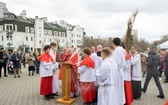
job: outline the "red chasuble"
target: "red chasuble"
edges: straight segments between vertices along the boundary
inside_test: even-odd
[[[83,99],[85,102],[92,102],[96,97],[95,82],[81,82],[81,91]],[[83,66],[84,65],[90,68],[94,68],[94,63],[90,56],[87,56],[80,64],[79,66]]]
[[[126,104],[124,105],[131,105],[132,101],[133,103],[133,99],[132,86],[131,81],[124,81],[124,85],[125,95]],[[126,52],[126,57],[125,58],[126,60],[130,60],[130,56],[128,52]]]
[[[74,66],[71,66],[71,92],[75,93],[75,91],[76,93],[78,88],[77,83],[77,66],[75,64],[78,62],[78,53],[76,53],[71,56],[66,56],[64,63],[65,62],[72,62],[70,63],[74,64]],[[61,66],[58,78],[60,80],[62,80],[62,74],[63,76],[62,72],[62,68]]]
[[[52,83],[53,77],[51,76],[47,76],[49,77],[41,77],[40,90],[40,95],[48,95],[52,94]],[[38,60],[44,62],[49,63],[50,62],[54,62],[53,58],[51,57],[49,53],[45,53],[38,57]]]

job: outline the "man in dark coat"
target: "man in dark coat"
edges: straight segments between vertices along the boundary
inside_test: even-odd
[[[1,76],[1,71],[3,66],[4,72],[4,77],[7,77],[6,72],[6,68],[8,57],[5,49],[1,49],[0,56],[0,78]]]
[[[143,89],[142,87],[142,92],[144,92],[145,93],[147,89],[147,87],[151,78],[153,77],[157,87],[159,91],[159,95],[157,95],[158,98],[162,98],[163,100],[164,96],[164,95],[162,87],[159,80],[159,76],[158,67],[161,62],[160,61],[159,56],[156,55],[158,54],[154,51],[150,49],[152,48],[148,48],[148,53],[149,51],[147,61],[147,73],[146,80],[145,81]]]

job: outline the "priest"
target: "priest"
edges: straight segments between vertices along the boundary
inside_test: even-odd
[[[77,65],[76,65],[78,62],[78,57],[79,59],[78,53],[74,52],[73,48],[69,47],[68,49],[67,47],[67,52],[64,62],[68,62],[73,64],[73,66],[71,66],[71,97],[76,97],[78,94],[78,88],[77,73]],[[62,72],[62,67],[60,68],[59,77],[58,76],[59,80],[62,80],[63,77],[61,76],[63,75]]]

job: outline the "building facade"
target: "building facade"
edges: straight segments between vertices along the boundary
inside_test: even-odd
[[[84,28],[83,28],[79,25],[73,25],[69,24],[65,21],[64,20],[60,20],[59,25],[66,29],[67,37],[67,45],[69,46],[73,46],[77,51],[80,50],[81,46],[82,48],[83,42],[83,38],[85,35],[85,33]]]
[[[63,25],[64,21],[60,21],[60,23],[59,25],[56,21],[54,22],[49,22],[47,21],[47,17],[40,18],[37,16],[34,18],[28,18],[26,12],[26,10],[23,10],[21,14],[20,12],[20,16],[17,16],[13,13],[9,12],[6,8],[6,4],[0,2],[0,47],[2,47],[8,49],[19,49],[17,50],[23,53],[27,53],[36,49],[40,52],[41,52],[44,45],[49,44],[52,42],[56,42],[58,44],[59,48],[59,49],[64,48],[69,46],[73,46],[76,49],[80,48],[81,44],[82,46],[82,41],[84,33],[84,29],[79,26],[80,25],[74,26],[68,26],[64,27]]]

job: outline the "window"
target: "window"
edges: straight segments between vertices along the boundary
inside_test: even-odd
[[[39,34],[39,37],[41,37],[41,34]]]
[[[41,29],[41,27],[38,28]]]
[[[50,35],[52,35],[52,31],[50,31]]]
[[[52,35],[52,31],[48,30],[48,35]]]
[[[73,34],[71,34],[71,37],[73,37]]]
[[[15,25],[15,31],[17,31],[17,25]]]
[[[46,38],[44,38],[44,42],[46,42]]]
[[[51,43],[51,39],[50,37],[50,41]]]
[[[30,29],[31,33],[34,33],[34,28],[31,27]]]
[[[41,41],[39,41],[39,44],[41,44]]]
[[[61,32],[59,32],[59,36],[61,36]]]
[[[0,32],[3,31],[3,25],[0,25]]]
[[[48,32],[45,28],[44,33],[46,36]]]
[[[29,27],[25,27],[25,32],[28,33],[29,33]]]
[[[26,37],[26,41],[28,41],[28,37]]]
[[[54,31],[54,35],[58,36],[58,32],[56,31]]]
[[[79,40],[77,40],[77,44],[80,44],[82,42]]]
[[[7,20],[14,20],[15,18],[16,17],[12,14],[5,14],[4,19]]]
[[[80,37],[80,34],[77,34],[77,37]]]
[[[31,37],[31,41],[33,41],[33,37]]]
[[[73,43],[73,40],[70,41]]]
[[[3,35],[2,37],[2,42],[3,40]]]
[[[5,30],[12,30],[13,28],[13,24],[5,24]]]
[[[65,32],[62,32],[62,36],[65,37]]]

